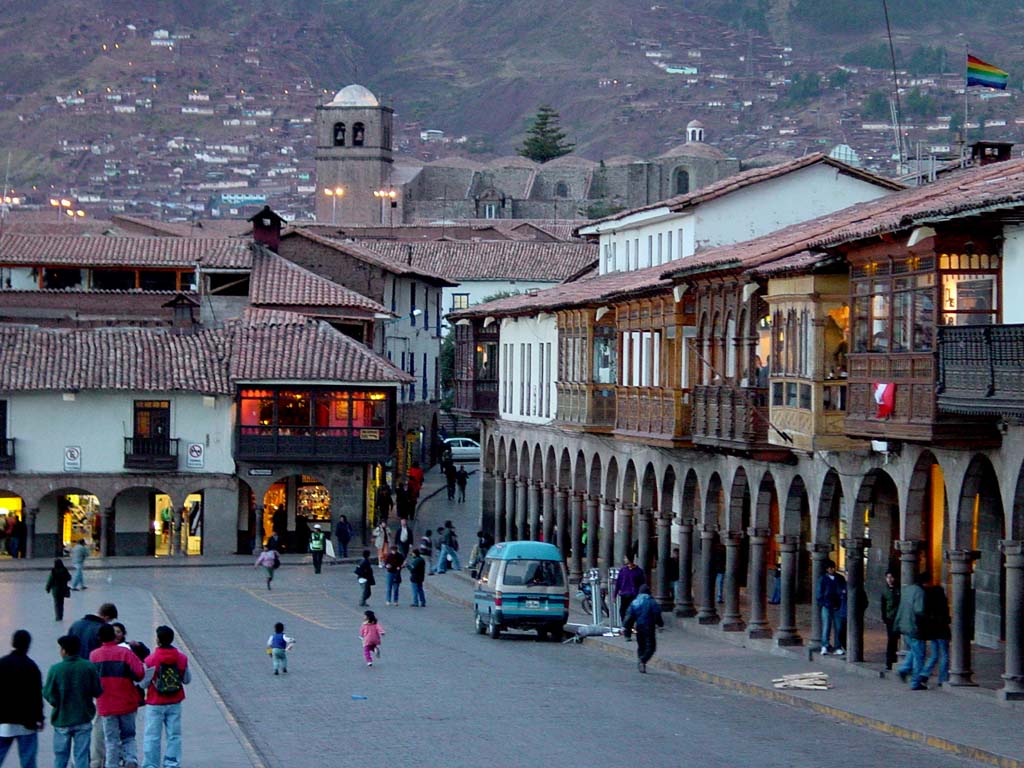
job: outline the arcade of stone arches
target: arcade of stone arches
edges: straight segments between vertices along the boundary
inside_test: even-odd
[[[904,447],[902,455],[866,459],[845,454],[819,454],[782,463],[636,445],[596,436],[564,437],[564,433],[485,423],[481,497],[483,525],[492,527],[497,540],[536,539],[557,543],[565,554],[573,581],[580,579],[586,568],[606,568],[633,553],[648,573],[654,597],[681,616],[756,638],[772,637],[780,645],[799,645],[821,635],[819,611],[804,611],[810,626],[798,626],[798,606],[812,600],[814,586],[830,558],[845,572],[849,587],[848,660],[863,661],[864,594],[875,609],[887,569],[907,584],[922,570],[947,590],[952,606],[951,684],[974,685],[973,653],[1004,651],[1001,696],[1024,698],[1024,468],[1005,466],[1018,451],[971,452]],[[781,601],[772,627],[767,604],[769,574],[779,568]],[[723,605],[715,600],[715,548],[724,549]],[[678,547],[679,577],[673,584],[664,566]]]

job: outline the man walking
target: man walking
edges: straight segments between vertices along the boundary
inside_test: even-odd
[[[633,557],[628,557],[625,566],[619,569],[616,580],[615,593],[620,601],[620,621],[624,622],[630,605],[640,592],[641,588],[646,585],[646,577],[642,568],[637,565]]]
[[[102,644],[90,654],[90,660],[96,667],[100,675],[102,693],[97,699],[97,709],[102,722],[105,747],[105,768],[119,768],[122,757],[126,768],[135,768],[138,763],[136,743],[136,713],[139,703],[139,695],[136,685],[145,676],[143,664],[131,649],[116,643],[114,627],[107,624],[99,628],[99,638]]]
[[[646,674],[646,665],[653,656],[656,650],[656,627],[664,627],[661,609],[657,602],[650,595],[650,588],[645,584],[639,588],[639,594],[630,603],[623,623],[625,636],[628,640],[635,624],[637,639],[638,671]]]
[[[938,664],[938,682],[939,686],[949,682],[949,645],[951,638],[950,624],[951,620],[948,601],[943,587],[938,584],[926,588],[924,597],[925,613],[925,628],[920,634],[921,638],[930,642],[929,652],[921,670],[920,677],[921,682],[926,684],[931,673]]]
[[[925,593],[923,588],[928,582],[927,574],[919,572],[912,585],[903,587],[900,601],[895,618],[895,627],[902,634],[909,651],[904,661],[897,670],[902,681],[909,682],[911,690],[926,690],[927,686],[922,682],[921,675],[924,664],[924,641],[921,634],[925,617]]]
[[[456,474],[456,482],[458,490],[458,503],[464,503],[469,475],[465,469],[464,465],[461,464]]]
[[[85,541],[85,539],[79,539],[78,543],[71,550],[70,557],[73,568],[73,577],[71,583],[71,589],[76,591],[80,589],[86,589],[84,581],[84,564],[90,553]]]
[[[426,572],[426,560],[422,557],[419,548],[412,549],[412,556],[407,563],[406,566],[410,573],[410,580],[412,595],[411,607],[426,607],[425,598],[425,594],[423,586]]]
[[[401,572],[405,562],[405,558],[400,549],[397,548],[390,551],[385,561],[386,581],[386,605],[399,606],[399,592],[402,579]]]
[[[413,541],[413,533],[406,518],[400,518],[398,527],[395,529],[394,540],[398,550],[403,558],[407,557],[411,548]]]
[[[454,501],[457,482],[457,472],[454,463],[450,462],[445,466],[444,475],[445,473],[446,483],[447,497],[449,501]]]
[[[315,524],[309,539],[309,550],[312,555],[314,570],[314,574],[320,574],[324,556],[326,539],[320,524]]]
[[[49,668],[43,691],[44,698],[52,705],[51,720],[54,730],[54,768],[66,768],[73,753],[74,759],[74,768],[89,768],[92,723],[96,713],[94,699],[102,693],[99,675],[94,665],[80,656],[80,642],[78,637],[68,634],[58,639],[61,661]]]
[[[336,537],[338,541],[338,554],[339,558],[348,558],[348,546],[351,540],[353,533],[353,528],[347,519],[347,515],[341,515],[336,525],[335,530]]]
[[[119,618],[116,606],[111,603],[104,603],[99,608],[98,615],[88,614],[72,624],[68,634],[79,638],[79,655],[88,662],[91,652],[100,647],[101,643],[98,635],[100,627]],[[91,758],[90,763],[91,768],[102,768],[104,757],[104,737],[101,718],[97,716],[94,720],[90,741]]]
[[[21,768],[35,768],[38,749],[38,731],[42,729],[44,722],[42,700],[42,680],[40,670],[28,655],[31,639],[30,633],[22,628],[14,632],[12,639],[12,652],[0,660],[0,691],[4,692],[0,697],[0,765],[2,765],[11,746],[17,742]]]
[[[894,624],[900,600],[900,590],[896,583],[895,576],[890,570],[885,573],[885,586],[882,590],[881,597],[881,618],[886,628],[887,639],[885,669],[890,671],[897,660],[897,654],[900,635]]]
[[[190,683],[191,677],[187,657],[173,646],[174,630],[164,624],[156,629],[157,647],[145,660],[145,676],[143,682],[146,692],[146,707],[143,756],[143,768],[161,768],[161,734],[166,733],[165,748],[163,752],[163,768],[179,768],[181,757],[181,721],[182,703],[185,697],[184,686]]]
[[[836,564],[830,559],[826,564],[826,573],[821,576],[817,588],[817,605],[821,613],[822,632],[821,641],[821,655],[827,655],[834,650],[835,654],[840,656],[844,654],[844,642],[841,635],[840,616],[841,610],[844,604],[844,594],[846,590],[846,582],[844,577],[836,572]],[[830,634],[835,643],[830,645]]]

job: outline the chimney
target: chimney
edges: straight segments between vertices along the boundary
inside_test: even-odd
[[[177,293],[172,300],[161,306],[172,310],[172,327],[177,334],[188,333],[197,327],[195,312],[199,305],[197,301],[182,293]]]
[[[270,209],[269,205],[265,205],[263,209],[248,220],[253,226],[253,237],[256,242],[262,244],[274,253],[278,252],[284,219]]]
[[[1012,155],[1012,149],[1014,145],[1012,142],[979,141],[971,145],[972,166],[982,166],[1005,161],[1011,159]]]

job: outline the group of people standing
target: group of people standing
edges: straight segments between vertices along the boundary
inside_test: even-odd
[[[0,515],[0,550],[13,558],[25,558],[25,553],[28,533],[28,529],[23,517],[14,512],[10,512],[5,515]]]
[[[886,625],[888,635],[886,668],[890,670],[897,659],[895,637],[902,636],[908,651],[903,663],[896,670],[902,680],[908,682],[911,690],[926,690],[929,677],[938,666],[937,680],[940,686],[949,681],[949,645],[951,637],[951,619],[947,596],[942,586],[930,584],[930,577],[925,571],[917,575],[913,584],[899,588],[892,573],[886,573],[887,588],[883,591],[882,618]]]
[[[12,637],[12,652],[0,660],[0,689],[20,694],[0,697],[0,764],[16,742],[22,768],[35,768],[38,751],[38,735],[45,725],[43,701],[50,703],[55,768],[65,768],[72,759],[75,768],[89,768],[90,764],[104,768],[136,768],[139,764],[136,736],[137,710],[145,706],[142,768],[178,768],[181,758],[181,709],[190,675],[187,657],[174,647],[174,630],[164,624],[156,628],[156,648],[152,652],[141,642],[127,640],[125,626],[117,621],[117,606],[105,602],[96,614],[88,614],[76,622],[57,641],[60,660],[50,667],[44,680],[36,663],[28,656],[32,638],[28,630],[18,629]],[[165,741],[161,763],[161,741],[166,735]]]

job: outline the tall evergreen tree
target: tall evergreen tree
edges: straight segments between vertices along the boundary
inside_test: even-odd
[[[521,147],[517,149],[518,154],[540,163],[546,162],[571,152],[575,146],[574,142],[565,142],[566,133],[562,131],[559,122],[559,113],[548,105],[541,105],[526,136]]]

